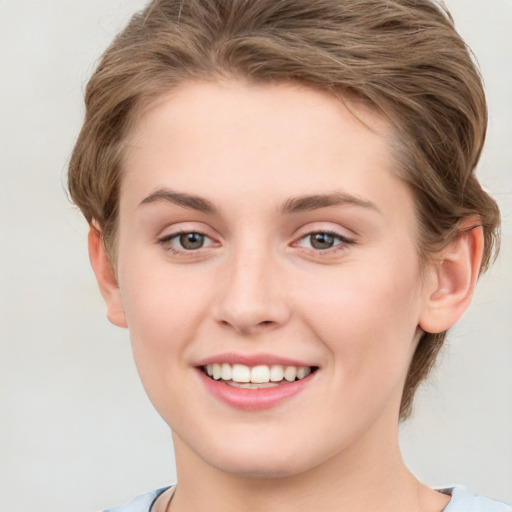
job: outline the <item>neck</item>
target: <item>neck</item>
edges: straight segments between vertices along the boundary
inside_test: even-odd
[[[382,512],[440,512],[450,499],[424,486],[409,472],[403,461],[400,453],[397,434],[392,442],[380,443],[377,449],[371,442],[366,446],[353,447],[313,468],[301,473],[274,478],[241,476],[227,472],[209,465],[186,446],[178,436],[174,435],[174,439],[179,483],[170,510],[174,512],[189,512],[201,510],[212,512],[233,512],[241,510],[252,512],[290,512],[318,510],[325,512],[337,511],[366,512],[373,509]]]

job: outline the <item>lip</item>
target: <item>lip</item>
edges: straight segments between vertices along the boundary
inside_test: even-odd
[[[318,366],[311,363],[265,353],[259,354],[241,354],[228,352],[228,353],[220,354],[203,359],[194,364],[196,367],[200,367],[215,363],[219,364],[226,363],[233,365],[234,364],[240,364],[252,367],[260,365],[277,365],[303,367],[316,367]]]
[[[273,408],[297,395],[299,393],[312,382],[318,372],[315,371],[303,379],[273,387],[257,389],[250,389],[234,387],[226,384],[221,381],[214,380],[207,376],[200,367],[195,369],[202,384],[210,394],[231,407],[245,411],[255,411]]]

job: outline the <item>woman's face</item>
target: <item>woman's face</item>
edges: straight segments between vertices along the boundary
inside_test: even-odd
[[[291,84],[259,85],[229,82],[186,84],[152,106],[138,121],[130,137],[121,188],[117,270],[119,289],[138,370],[151,401],[173,430],[178,458],[195,457],[202,464],[240,475],[281,476],[301,473],[327,462],[381,451],[394,442],[403,383],[419,336],[418,326],[425,302],[415,241],[416,219],[411,192],[394,174],[390,145],[391,129],[382,118],[359,104],[347,102],[352,114],[341,102],[326,93]]]

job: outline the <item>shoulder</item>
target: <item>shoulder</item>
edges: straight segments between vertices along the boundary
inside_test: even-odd
[[[443,512],[512,512],[512,505],[500,502],[481,496],[476,496],[467,491],[465,488],[459,486],[441,491],[452,496],[450,502]]]
[[[160,494],[161,494],[168,488],[161,488],[142,495],[136,497],[127,503],[116,507],[105,510],[104,512],[150,512],[151,507]]]

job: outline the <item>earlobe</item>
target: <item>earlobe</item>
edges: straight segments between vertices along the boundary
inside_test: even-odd
[[[91,225],[89,230],[88,239],[89,258],[99,286],[102,295],[107,305],[107,316],[110,322],[117,326],[126,328],[127,324],[121,297],[120,291],[114,271],[108,257],[100,231],[95,226]]]
[[[442,332],[450,328],[456,323],[466,310],[470,303],[479,274],[483,255],[484,245],[483,229],[479,224],[478,219],[470,218],[463,221],[459,224],[457,236],[440,252],[437,262],[432,264],[430,277],[423,310],[420,319],[419,326],[424,332],[435,333]]]

